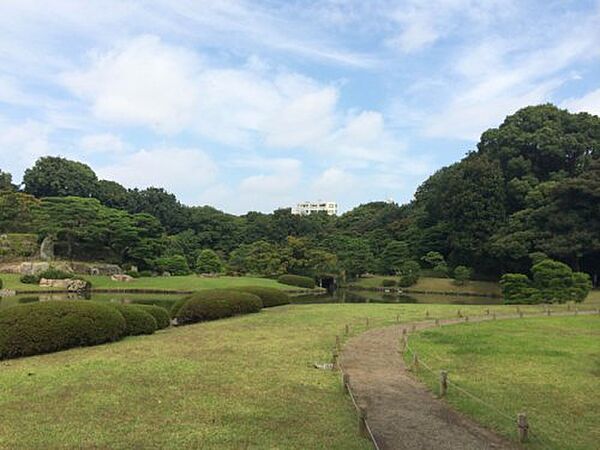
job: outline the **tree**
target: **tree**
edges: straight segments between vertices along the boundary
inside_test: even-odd
[[[551,303],[556,302],[563,303],[571,299],[571,289],[573,282],[573,272],[569,266],[561,262],[555,261],[550,259],[546,259],[536,264],[532,267],[533,285],[538,290],[541,302]]]
[[[229,264],[232,270],[242,273],[248,273],[266,276],[274,276],[287,273],[286,257],[282,253],[282,249],[275,244],[264,241],[258,241],[251,244],[244,244],[239,247],[230,254]]]
[[[408,287],[414,285],[418,281],[420,274],[421,267],[418,262],[409,260],[402,263],[399,268],[398,272],[400,276],[399,285],[403,287]]]
[[[410,258],[410,252],[408,244],[403,241],[398,241],[394,240],[389,242],[385,247],[381,255],[380,262],[381,271],[385,274],[393,274],[397,273],[401,265]]]
[[[33,196],[19,192],[5,191],[0,191],[0,233],[20,233],[33,232],[37,231],[36,219],[38,211],[40,207],[40,201]]]
[[[358,238],[348,238],[346,237],[338,242],[338,250],[337,252],[340,266],[345,272],[348,277],[353,278],[357,277],[371,270],[374,265],[374,257],[366,240]]]
[[[527,276],[523,274],[507,273],[502,276],[500,282],[503,294],[505,304],[519,304],[538,303],[537,290],[532,287],[531,281]]]
[[[592,284],[591,277],[586,273],[578,272],[574,272],[572,278],[572,283],[570,295],[571,300],[579,303],[585,300],[589,293],[592,288]]]
[[[58,157],[43,157],[38,159],[33,167],[26,170],[23,179],[24,187],[24,191],[39,198],[44,197],[64,197],[68,196],[91,197],[95,195],[97,186],[97,179],[96,175],[90,167],[82,163]]]
[[[203,249],[198,255],[196,262],[195,269],[197,273],[219,273],[223,271],[223,263],[221,259],[217,253],[213,250],[209,249]]]
[[[431,251],[421,258],[422,261],[432,268],[440,264],[446,263],[444,257],[441,253],[433,251]]]
[[[112,208],[127,209],[129,202],[129,194],[128,190],[117,182],[105,180],[99,180],[96,185],[96,188],[94,196],[104,205]]]
[[[470,278],[472,273],[472,269],[465,266],[457,266],[454,270],[453,274],[454,276],[454,284],[459,285],[464,285]]]
[[[172,275],[178,276],[182,276],[189,275],[191,272],[186,259],[183,255],[174,255],[170,256],[165,256],[155,259],[155,265],[158,271],[164,273],[168,273]]]
[[[12,183],[12,175],[7,172],[3,172],[0,168],[0,191],[7,190],[11,191],[15,189]]]

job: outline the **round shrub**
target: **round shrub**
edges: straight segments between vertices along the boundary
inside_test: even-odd
[[[24,284],[38,284],[39,282],[39,277],[35,275],[28,274],[20,277],[20,282]]]
[[[132,336],[146,334],[153,334],[158,328],[157,322],[152,315],[139,307],[140,305],[110,303],[108,304],[121,313],[125,320],[126,326],[124,334],[127,336]]]
[[[188,300],[189,297],[185,297],[173,302],[173,303],[170,309],[170,314],[171,318],[176,318],[179,311]]]
[[[386,279],[382,280],[382,286],[385,287],[393,287],[397,285],[396,280],[392,279]]]
[[[409,287],[415,284],[418,280],[418,276],[410,275],[402,275],[399,279],[397,284],[401,287]]]
[[[75,347],[94,345],[119,340],[123,335],[126,328],[125,318],[117,310],[107,305],[82,301],[50,301],[24,304],[0,310],[0,359],[19,357],[52,352]]]
[[[262,301],[264,307],[271,307],[283,305],[290,303],[290,298],[288,294],[278,289],[274,288],[265,287],[259,286],[248,286],[246,287],[240,287],[235,289],[235,290],[252,294],[258,296]]]
[[[142,304],[134,304],[134,306],[150,314],[155,320],[157,324],[157,329],[162,329],[170,327],[170,318],[169,314],[165,308],[156,305]]]
[[[66,279],[73,278],[73,274],[65,271],[51,267],[46,270],[37,274],[38,280],[42,278],[51,279]]]
[[[203,290],[190,295],[175,314],[178,324],[185,324],[219,319],[241,314],[252,313],[259,312],[262,307],[262,302],[260,297],[249,293],[232,290]]]
[[[300,287],[308,289],[312,289],[315,288],[315,282],[313,278],[298,275],[286,274],[287,275],[282,275],[278,278],[278,282],[283,284]]]

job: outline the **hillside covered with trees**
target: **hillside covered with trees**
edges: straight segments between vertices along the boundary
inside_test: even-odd
[[[405,205],[377,202],[361,205],[338,217],[316,214],[308,216],[292,215],[288,208],[268,213],[250,212],[242,216],[229,215],[209,206],[185,206],[174,195],[160,188],[128,189],[111,180],[99,180],[93,170],[85,164],[56,157],[42,157],[26,171],[21,186],[14,186],[10,174],[0,171],[0,233],[33,233],[40,243],[47,236],[54,237],[58,257],[132,264],[143,270],[167,270],[174,273],[228,267],[230,271],[271,276],[287,273],[314,275],[321,273],[343,273],[352,278],[368,272],[397,273],[411,261],[445,274],[460,266],[474,269],[475,276],[497,278],[507,272],[528,273],[534,259],[541,253],[569,265],[573,270],[586,272],[597,282],[600,265],[600,118],[586,113],[572,114],[549,104],[525,108],[506,118],[499,127],[483,132],[478,147],[459,162],[437,171],[418,188],[413,201]]]

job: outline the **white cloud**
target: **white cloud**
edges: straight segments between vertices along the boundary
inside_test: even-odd
[[[166,45],[158,37],[145,35],[136,38],[106,53],[92,55],[90,67],[86,70],[64,73],[63,78],[65,85],[77,95],[89,101],[94,115],[100,119],[110,122],[149,126],[164,132],[174,132],[183,130],[192,120],[194,108],[199,100],[199,90],[194,81],[200,67],[200,62],[195,54],[182,48]]]
[[[35,121],[29,120],[22,123],[12,123],[4,121],[0,116],[0,167],[4,170],[12,173],[15,181],[19,181],[25,169],[30,166],[40,157],[48,154],[50,150],[49,140],[49,136],[51,129],[48,125]]]
[[[198,195],[190,195],[197,189],[207,186],[216,179],[218,168],[216,163],[202,150],[190,148],[166,148],[162,149],[140,150],[122,157],[115,164],[98,168],[96,172],[100,178],[116,181],[128,187],[163,187],[169,191],[184,194],[180,197],[185,201],[189,201],[190,197],[196,199]]]
[[[570,98],[562,102],[561,106],[568,109],[572,112],[586,112],[600,116],[600,88],[595,90],[591,91],[580,97],[576,98]]]
[[[83,136],[80,141],[80,145],[83,150],[89,153],[122,153],[126,148],[126,146],[119,136],[114,135],[110,133],[103,133],[101,134],[94,134]]]
[[[356,177],[348,171],[338,167],[329,167],[318,175],[312,185],[313,197],[322,199],[331,198],[337,198],[338,196],[355,188],[357,181]]]
[[[240,191],[243,195],[272,195],[276,197],[289,194],[290,191],[296,187],[300,181],[302,173],[302,163],[298,160],[285,158],[285,159],[263,160],[263,170],[255,175],[248,176],[242,180],[239,187]],[[259,161],[254,161],[249,164],[249,168],[254,166],[255,170],[261,170],[253,163]]]

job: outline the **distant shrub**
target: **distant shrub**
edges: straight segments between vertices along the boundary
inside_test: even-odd
[[[418,280],[418,276],[412,275],[401,275],[398,281],[398,286],[403,287],[409,287],[414,285]]]
[[[200,274],[203,273],[220,273],[223,271],[224,265],[221,259],[218,254],[214,251],[210,249],[203,249],[198,255],[196,262],[196,272]]]
[[[171,318],[176,318],[179,311],[187,301],[189,297],[184,297],[174,302],[170,309],[170,314]]]
[[[533,288],[531,281],[525,274],[507,273],[502,276],[500,282],[504,298],[505,304],[526,304],[539,303],[540,301],[537,289]]]
[[[157,322],[152,315],[139,307],[141,305],[129,304],[107,303],[112,307],[121,313],[126,322],[125,335],[132,336],[146,334],[153,334],[158,328]]]
[[[94,345],[118,340],[123,336],[126,326],[124,317],[116,309],[104,304],[81,301],[51,301],[25,304],[0,310],[0,359],[12,358],[52,352],[74,347]]]
[[[36,296],[29,296],[27,297],[22,297],[18,299],[18,303],[22,304],[39,302],[40,300],[40,298]]]
[[[175,316],[179,324],[185,324],[219,319],[236,315],[259,312],[262,307],[262,302],[260,297],[249,293],[232,290],[217,289],[199,291],[189,296],[186,300],[179,308]]]
[[[441,278],[446,278],[448,275],[448,271],[449,273],[448,267],[446,263],[440,263],[433,267],[433,272],[435,276]]]
[[[315,288],[315,282],[313,278],[303,276],[288,274],[279,276],[278,282],[283,284],[305,288],[307,289],[311,289]]]
[[[453,274],[454,278],[454,284],[459,286],[463,285],[471,278],[472,270],[468,267],[462,265],[455,267]]]
[[[24,284],[38,284],[39,282],[39,277],[35,275],[27,274],[26,275],[22,275],[20,278],[20,282]]]
[[[393,287],[397,285],[397,284],[396,280],[392,279],[383,279],[381,283],[382,286],[385,287]]]
[[[165,308],[155,305],[134,304],[134,306],[150,314],[155,320],[157,324],[157,329],[162,329],[170,327],[170,318],[169,314]]]
[[[167,272],[173,275],[180,276],[189,275],[191,272],[187,261],[185,257],[181,255],[175,255],[173,256],[167,256],[159,258],[155,260],[155,264],[157,268],[160,272]]]
[[[129,270],[131,271],[126,271],[125,274],[132,277],[133,278],[140,278],[141,276],[139,272],[137,271],[133,271]]]
[[[50,268],[38,274],[37,275],[38,280],[42,278],[51,279],[66,279],[73,278],[73,274],[68,272],[62,271],[62,270],[50,267]]]
[[[290,303],[290,299],[289,295],[281,290],[275,288],[256,286],[247,286],[236,288],[235,290],[249,293],[258,296],[262,301],[263,307],[271,307],[283,305]]]
[[[150,277],[154,276],[154,273],[151,271],[147,270],[143,270],[138,272],[139,277]]]

